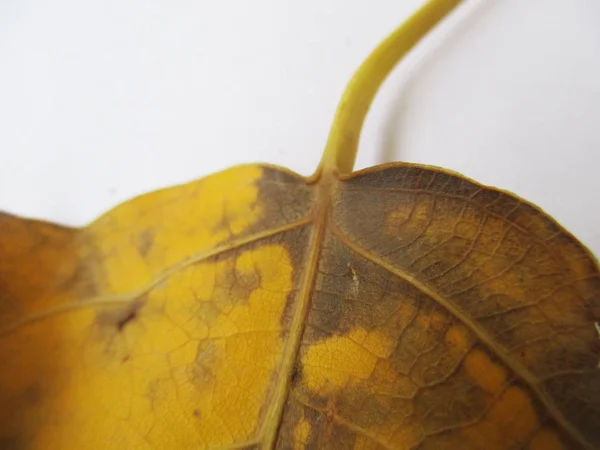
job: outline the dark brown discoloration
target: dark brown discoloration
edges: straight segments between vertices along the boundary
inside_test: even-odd
[[[283,235],[284,239],[278,238],[276,242],[287,250],[292,262],[294,269],[292,276],[292,284],[294,287],[292,291],[288,296],[282,317],[281,324],[282,334],[286,340],[286,334],[296,312],[298,305],[298,295],[301,289],[304,275],[307,268],[306,260],[308,256],[308,252],[309,248],[308,244],[312,230],[312,223],[298,228],[292,232],[287,232]]]
[[[304,220],[309,218],[314,202],[315,189],[307,184],[304,178],[289,171],[264,164],[261,168],[263,175],[255,182],[258,189],[257,199],[253,207],[263,209],[262,219],[235,236],[231,229],[230,218],[227,211],[228,206],[226,197],[223,204],[225,213],[220,222],[215,226],[215,230],[230,230],[229,237],[222,243],[226,243],[235,238],[241,238],[281,227]]]
[[[343,293],[352,280],[344,276],[346,267],[344,261],[351,260],[353,266],[359,268],[363,281],[358,292],[358,300],[340,310],[337,323],[329,329],[328,316],[322,309],[330,301],[330,294],[324,295],[317,289],[313,299],[314,308],[309,315],[307,332],[303,343],[305,347],[335,335],[342,336],[357,328],[381,333],[398,343],[387,358],[390,369],[394,369],[397,382],[384,384],[374,375],[372,379],[354,381],[345,389],[336,393],[337,403],[334,411],[331,403],[313,394],[301,385],[294,391],[305,401],[322,409],[329,423],[335,416],[367,430],[392,425],[387,421],[414,423],[416,427],[422,421],[433,428],[456,427],[466,420],[472,420],[484,411],[486,403],[482,395],[472,388],[472,383],[463,376],[455,377],[454,373],[468,347],[462,352],[453,352],[445,342],[445,332],[456,323],[442,307],[407,283],[390,275],[386,270],[352,253],[334,238],[329,238],[325,246],[331,251],[323,256],[321,270],[324,275],[319,288],[327,292],[337,286],[342,302],[348,302]],[[381,396],[373,395],[373,389],[382,389]],[[459,397],[465,401],[456,403],[450,399]],[[413,380],[420,381],[421,387],[415,385]],[[432,419],[436,414],[438,424]],[[340,431],[337,425],[332,429]]]
[[[21,398],[22,402],[29,404],[33,406],[37,405],[42,398],[43,392],[42,388],[39,383],[35,383],[28,386],[23,392]]]
[[[291,385],[293,386],[295,385],[301,380],[302,376],[302,369],[299,363],[295,363],[292,370],[291,377]]]
[[[357,327],[369,329],[384,325],[385,332],[398,338],[412,315],[405,311],[408,306],[415,309],[423,296],[418,290],[396,278],[388,272],[379,268],[373,263],[352,252],[332,235],[328,235],[325,239],[315,291],[312,300],[312,311],[308,317],[306,341],[311,342],[333,336],[346,334]],[[361,274],[358,289],[356,289],[352,271],[348,276],[348,264],[357,273]],[[401,310],[405,315],[394,314]],[[365,299],[377,299],[369,301]]]
[[[5,450],[27,450],[28,445],[25,440],[19,437],[0,437],[0,449]]]
[[[600,277],[596,263],[587,250],[559,225],[537,208],[510,194],[482,186],[444,171],[396,163],[382,170],[370,169],[356,175],[341,188],[334,213],[335,222],[347,239],[369,254],[382,259],[391,266],[413,277],[458,309],[466,321],[487,335],[489,340],[503,349],[504,357],[516,362],[523,370],[548,381],[543,383],[545,395],[559,406],[562,418],[584,435],[589,441],[600,445],[600,400],[598,360],[595,343],[599,339],[594,326],[600,304]],[[402,359],[409,358],[411,354],[403,336],[396,349]],[[344,319],[340,319],[326,326],[333,330],[343,330]],[[335,279],[340,296],[347,289]],[[356,321],[364,321],[369,313],[360,313]],[[363,293],[360,298],[371,299],[373,294]],[[314,304],[321,304],[317,292]],[[529,391],[533,399],[538,395]]]
[[[261,231],[272,227],[277,227],[287,223],[293,223],[309,217],[314,206],[314,198],[316,191],[313,186],[307,185],[305,179],[289,171],[275,168],[271,166],[262,166],[263,176],[257,182],[259,191],[257,203],[265,208],[265,214],[262,224],[252,227],[257,230],[259,225]]]
[[[137,299],[124,306],[122,306],[105,310],[98,314],[96,318],[96,324],[102,329],[112,329],[120,333],[122,333],[128,325],[135,321],[148,300],[145,296]]]
[[[118,332],[122,332],[125,326],[130,322],[134,320],[137,316],[137,309],[133,309],[129,311],[128,310],[127,314],[118,319],[116,325]]]
[[[592,337],[598,299],[597,267],[586,251],[556,224],[534,208],[509,195],[481,187],[450,174],[399,165],[388,170],[397,173],[371,172],[364,176],[369,179],[360,189],[343,191],[334,216],[345,236],[362,248],[418,280],[462,311],[457,317],[439,302],[362,255],[355,255],[333,236],[326,237],[322,251],[316,287],[301,350],[335,336],[342,337],[357,327],[381,331],[398,343],[388,358],[398,377],[396,383],[386,384],[386,394],[372,396],[374,386],[383,386],[375,379],[354,381],[335,395],[337,408],[334,413],[329,407],[332,398],[313,393],[303,382],[304,372],[292,388],[293,395],[322,413],[325,418],[312,424],[327,423],[319,434],[321,446],[342,445],[340,441],[330,441],[336,416],[365,430],[394,418],[398,425],[421,428],[420,440],[422,448],[440,448],[450,445],[470,448],[467,423],[475,426],[485,419],[498,400],[483,388],[474,386],[473,374],[465,368],[465,357],[471,352],[482,352],[507,374],[505,383],[531,403],[534,420],[557,433],[566,448],[581,448],[564,427],[564,419],[577,428],[592,442],[598,442],[597,423],[599,412],[595,405],[600,396],[591,383],[598,380],[596,344]],[[481,326],[492,342],[525,344],[525,349],[515,348],[521,364],[542,374],[553,373],[560,367],[574,367],[575,373],[562,376],[551,376],[544,389],[557,401],[562,413],[557,422],[548,415],[547,406],[539,398],[534,386],[523,382],[521,369],[515,373],[502,361],[515,358],[509,351],[499,360],[495,352],[468,329],[470,325]],[[577,294],[545,307],[545,312],[555,325],[569,330],[563,341],[543,326],[544,316],[534,317],[526,304],[511,311],[511,302],[520,301],[513,291],[524,288],[526,297],[538,300],[548,293],[549,279],[564,284],[570,275],[574,285],[562,288]],[[470,260],[469,255],[477,246],[490,247],[500,256],[498,270],[505,270],[510,277],[490,290],[485,280],[487,267],[476,259]],[[381,233],[386,213],[397,211],[403,207],[409,209],[396,220],[397,232]],[[529,244],[531,239],[560,241],[558,253],[546,258],[543,246]],[[289,405],[280,431],[286,435],[286,422],[298,423],[297,408]],[[525,445],[533,435],[520,435],[508,448]],[[447,278],[461,270],[474,272],[466,277]],[[417,219],[415,229],[404,234],[403,227]],[[534,331],[547,337],[537,347]],[[424,205],[415,216],[412,211],[420,202]],[[465,291],[458,296],[451,295],[450,289]],[[583,284],[577,277],[593,275]],[[409,376],[413,386],[400,379]],[[502,230],[508,220],[512,225]],[[399,184],[402,195],[396,193]]]

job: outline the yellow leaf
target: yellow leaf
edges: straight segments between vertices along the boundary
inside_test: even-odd
[[[311,178],[303,178],[285,169],[266,165],[239,166],[191,183],[144,195],[116,208],[80,230],[0,214],[0,449],[212,449],[216,448],[501,449],[553,450],[600,447],[600,342],[596,327],[600,317],[600,276],[595,258],[573,237],[540,210],[517,196],[484,186],[442,169],[397,162],[352,173],[361,126],[373,96],[393,66],[422,36],[454,8],[461,0],[431,0],[372,53],[354,76],[340,104],[320,167]]]

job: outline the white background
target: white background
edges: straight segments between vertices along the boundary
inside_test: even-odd
[[[284,165],[304,175],[312,173],[320,157],[337,102],[350,75],[374,46],[421,4],[423,0],[306,0],[299,2],[276,0],[107,0],[92,2],[73,0],[1,0],[0,5],[0,210],[82,226],[118,203],[146,191],[194,179],[235,164],[262,161]],[[600,255],[600,4],[598,0],[469,0],[395,71],[376,100],[361,141],[358,168],[394,160],[420,162],[450,168],[479,181],[513,191],[542,207]]]

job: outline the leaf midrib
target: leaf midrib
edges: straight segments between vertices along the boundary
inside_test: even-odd
[[[275,387],[272,394],[273,402],[268,410],[263,423],[263,427],[259,433],[262,443],[261,447],[267,449],[274,448],[278,435],[291,384],[291,374],[297,359],[306,324],[306,318],[309,311],[321,253],[323,240],[327,223],[328,211],[328,201],[319,198],[312,216],[313,228],[307,250],[306,267],[300,288],[300,292],[296,300],[297,305],[286,341],[285,341],[283,354]]]

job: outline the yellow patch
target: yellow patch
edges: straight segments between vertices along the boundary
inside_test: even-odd
[[[430,330],[439,331],[443,329],[447,321],[447,317],[438,312],[431,313],[420,313],[417,315],[416,322],[419,326],[425,330]]]
[[[528,450],[566,450],[562,443],[558,435],[553,431],[547,428],[543,428],[535,435],[529,445]]]
[[[470,344],[466,329],[462,326],[451,326],[446,332],[444,337],[446,345],[450,348],[450,350],[456,353],[462,353],[467,350]]]
[[[306,446],[311,430],[311,425],[307,420],[303,418],[294,428],[293,434],[294,444],[293,446],[294,450],[303,450]]]
[[[353,446],[353,450],[380,450],[382,449],[381,445],[369,437],[363,435],[359,433],[355,434],[355,438]]]
[[[407,426],[401,426],[396,429],[394,433],[391,437],[389,441],[390,444],[397,448],[404,448],[408,449],[413,448],[423,439],[423,431],[422,426],[405,425]]]
[[[381,352],[389,348],[389,339],[381,334],[371,333],[361,328],[353,329],[347,336],[334,336],[310,346],[302,356],[303,372],[307,386],[311,391],[324,395],[345,388],[352,379],[364,380],[370,378],[378,361],[378,355],[365,347],[364,343],[369,333],[374,335],[370,342],[370,346]],[[378,344],[377,338],[381,339]]]
[[[398,318],[398,325],[401,330],[405,329],[405,328],[411,321],[413,319],[416,312],[416,308],[408,301],[403,301],[399,306],[398,310],[397,310],[396,314]]]
[[[410,217],[410,211],[407,207],[406,209],[398,209],[393,211],[388,214],[385,224],[385,233],[392,235],[397,235],[398,231]]]
[[[397,240],[402,241],[404,240],[409,241],[413,239],[414,234],[420,233],[423,229],[431,220],[431,216],[433,204],[432,198],[428,197],[416,198],[414,204],[400,206],[389,213],[386,218],[385,227],[386,233],[391,235]]]
[[[529,398],[523,390],[516,387],[509,387],[502,395],[489,412],[489,419],[499,425],[500,427],[507,436],[518,441],[523,441],[539,426],[536,414]]]
[[[257,203],[258,189],[256,182],[262,176],[262,170],[256,166],[240,166],[223,171],[198,181],[144,195],[116,208],[100,218],[84,230],[87,238],[95,248],[104,277],[103,282],[107,292],[126,293],[149,283],[166,269],[196,255],[209,251],[225,241],[238,235],[261,219],[263,208]]]
[[[292,286],[293,267],[288,252],[280,246],[265,246],[240,253],[238,257],[192,265],[171,276],[163,285],[148,294],[136,317],[119,332],[112,326],[99,323],[98,309],[90,308],[76,310],[20,328],[18,340],[24,344],[20,352],[9,352],[0,339],[0,352],[10,358],[10,367],[28,366],[27,370],[16,370],[0,375],[0,382],[15,392],[24,391],[42,369],[50,380],[69,380],[55,386],[51,396],[38,407],[34,403],[27,411],[32,428],[37,430],[31,449],[98,448],[185,448],[243,443],[258,437],[263,405],[268,404],[269,388],[282,356],[281,318]],[[203,313],[213,307],[214,315]],[[41,362],[31,355],[42,355]]]
[[[469,240],[474,240],[477,236],[479,232],[479,228],[476,224],[465,221],[460,221],[462,222],[457,223],[454,229],[454,234],[459,237]]]
[[[374,386],[381,387],[381,392],[390,392],[393,390],[391,388],[398,379],[404,377],[399,374],[388,360],[383,359],[378,361],[374,369],[371,377],[373,382]]]
[[[506,385],[506,371],[500,366],[496,364],[483,352],[478,350],[474,350],[467,355],[464,365],[468,375],[472,382],[487,392],[494,395],[498,395]]]
[[[362,343],[365,349],[371,352],[380,358],[385,358],[389,357],[396,347],[397,343],[393,338],[384,334],[384,333],[373,331],[367,333]]]
[[[531,435],[539,426],[538,419],[530,399],[522,389],[515,387],[510,387],[495,401],[490,410],[481,421],[462,430],[463,434],[470,440],[475,443],[485,442],[490,450],[501,450],[525,444]]]

